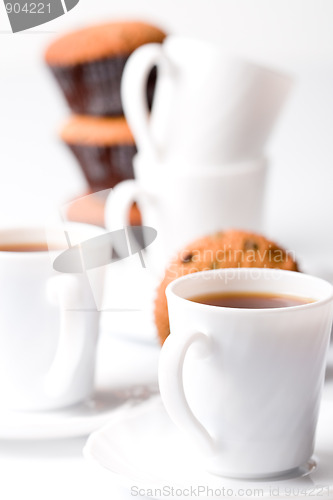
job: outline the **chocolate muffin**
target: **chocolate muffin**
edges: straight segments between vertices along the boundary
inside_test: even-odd
[[[132,134],[124,117],[115,117],[101,118],[90,116],[72,116],[63,127],[60,134],[62,139],[73,153],[80,165],[90,188],[94,192],[113,187],[118,183],[124,180],[133,179],[134,175],[133,171],[132,160],[136,152],[136,148]]]
[[[165,37],[165,33],[156,27],[142,22],[113,22],[89,27],[64,35],[53,42],[48,48],[45,54],[45,60],[63,92],[69,106],[74,113],[87,115],[88,114],[102,116],[115,116],[123,114],[120,92],[120,83],[124,67],[128,57],[138,47],[147,43],[161,43]],[[155,69],[149,77],[147,92],[148,101],[151,105],[156,77]]]
[[[230,230],[205,237],[192,242],[177,254],[167,267],[164,278],[157,289],[154,311],[155,321],[160,342],[162,345],[170,332],[169,327],[169,322],[165,292],[167,285],[180,276],[200,271],[215,269],[244,267],[249,268],[274,268],[294,271],[298,271],[298,265],[292,255],[274,242],[267,239],[263,236],[250,232],[234,230]]]

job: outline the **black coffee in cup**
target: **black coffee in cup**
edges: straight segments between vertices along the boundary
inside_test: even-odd
[[[279,294],[250,292],[233,292],[227,293],[213,293],[196,296],[189,299],[194,302],[200,303],[213,306],[233,308],[260,309],[289,307],[296,306],[313,302],[310,298]]]

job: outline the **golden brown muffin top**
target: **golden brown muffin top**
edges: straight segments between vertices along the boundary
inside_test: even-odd
[[[92,26],[68,33],[57,39],[47,48],[45,55],[45,60],[49,65],[62,66],[73,65],[124,54],[129,54],[142,45],[146,43],[161,43],[164,39],[166,35],[163,31],[158,28],[146,23],[137,21],[130,22],[115,22]]]
[[[66,123],[61,130],[60,133],[62,140],[68,144],[76,144],[95,146],[111,146],[121,144],[127,144],[134,145],[134,139],[129,127],[124,117],[100,117],[77,115],[73,115]]]
[[[287,251],[276,243],[259,234],[248,231],[237,230],[231,229],[203,237],[189,244],[180,251],[170,263],[167,270],[168,271],[175,267],[184,269],[185,274],[204,270],[225,268],[252,267],[260,268],[265,267],[297,271],[298,268],[292,252]]]

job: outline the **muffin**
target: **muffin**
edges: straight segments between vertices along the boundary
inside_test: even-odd
[[[60,133],[62,139],[75,156],[81,167],[90,188],[94,192],[113,187],[118,183],[124,180],[133,179],[134,175],[133,171],[132,160],[136,152],[136,148],[132,134],[124,117],[114,117],[102,118],[90,116],[72,116],[63,127]]]
[[[298,271],[298,266],[291,253],[261,235],[244,231],[231,230],[220,232],[194,241],[181,250],[169,264],[166,270],[165,275],[157,290],[154,308],[154,314],[159,340],[162,345],[170,332],[169,327],[169,322],[165,292],[167,285],[177,278],[190,273],[212,269],[245,267],[250,268],[275,268],[294,271]]]
[[[130,54],[141,45],[148,43],[161,43],[165,37],[165,33],[156,27],[142,22],[113,22],[89,27],[64,35],[53,42],[48,48],[45,54],[45,60],[63,92],[69,106],[75,114],[88,114],[102,116],[117,116],[123,114],[120,92],[120,82],[125,64]],[[151,106],[156,77],[156,70],[152,70],[148,81],[147,94],[148,101]]]

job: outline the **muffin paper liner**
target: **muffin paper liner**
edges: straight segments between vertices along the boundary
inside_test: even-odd
[[[134,175],[132,162],[133,158],[137,151],[135,146],[130,144],[129,145],[95,146],[67,144],[79,163],[91,190],[95,192],[101,190],[114,187],[118,183],[124,180],[133,179]]]
[[[120,91],[120,83],[124,67],[129,55],[102,59],[97,61],[77,64],[72,66],[50,66],[51,71],[62,91],[71,110],[77,114],[88,114],[98,116],[115,116],[123,114]],[[147,98],[149,107],[151,108],[156,79],[156,68],[153,68],[148,79],[147,90]]]

